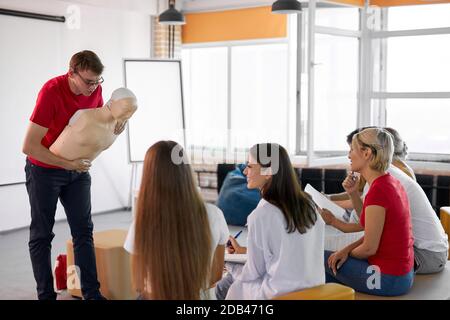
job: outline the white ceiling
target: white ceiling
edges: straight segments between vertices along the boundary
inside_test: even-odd
[[[142,13],[156,14],[157,0],[56,0],[59,1],[66,2],[83,4],[88,5],[99,7],[129,11],[138,11]]]
[[[0,8],[23,11],[29,11],[46,14],[55,15],[63,15],[66,9],[69,5],[76,4],[108,9],[126,11],[134,11],[151,15],[157,15],[157,0],[0,0]]]
[[[0,7],[16,10],[33,10],[37,12],[51,14],[60,14],[61,10],[71,4],[76,4],[126,11],[136,11],[142,13],[146,13],[150,15],[156,15],[165,10],[168,6],[168,0],[38,0],[0,0]],[[270,5],[276,0],[176,0],[176,8],[184,12],[207,11],[223,10],[249,7],[266,6]]]

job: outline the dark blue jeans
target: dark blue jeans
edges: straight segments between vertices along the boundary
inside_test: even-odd
[[[91,178],[89,173],[81,173],[60,169],[52,169],[36,166],[27,160],[25,168],[26,176],[26,185],[31,208],[31,221],[30,228],[29,249],[34,276],[37,284],[38,299],[57,299],[54,290],[51,263],[51,243],[54,236],[53,229],[58,198],[59,198],[64,208],[70,228],[73,242],[75,264],[79,269],[82,295],[86,299],[93,299],[98,298],[100,285],[97,279],[95,253],[93,243],[93,224],[91,218],[91,200],[90,196]]]
[[[329,251],[325,251],[324,258],[326,277],[326,283],[333,282],[343,284],[352,288],[357,291],[373,295],[388,296],[396,296],[405,294],[409,291],[413,284],[414,274],[413,270],[402,276],[394,276],[380,273],[377,275],[367,260],[362,260],[349,257],[346,261],[340,268],[335,276],[332,270],[328,266],[328,258],[333,252]]]

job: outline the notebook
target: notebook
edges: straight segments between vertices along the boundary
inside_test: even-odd
[[[226,252],[225,255],[225,262],[231,262],[236,263],[245,264],[245,263],[247,259],[247,254],[230,254]]]

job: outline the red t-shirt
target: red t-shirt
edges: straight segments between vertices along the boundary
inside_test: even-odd
[[[413,267],[414,263],[413,238],[409,202],[406,192],[398,180],[388,173],[374,180],[365,198],[361,218],[361,225],[365,227],[365,208],[371,205],[377,205],[385,208],[385,221],[378,249],[375,255],[368,258],[369,263],[380,267],[381,273],[390,275],[401,276],[411,271]]]
[[[102,91],[101,85],[89,96],[75,95],[70,89],[68,79],[68,73],[54,78],[45,83],[38,95],[35,108],[30,118],[32,122],[49,129],[41,142],[44,147],[49,148],[62,132],[72,116],[77,110],[101,107],[103,106]],[[38,166],[49,168],[60,168],[39,161],[29,156],[28,157],[29,161]]]

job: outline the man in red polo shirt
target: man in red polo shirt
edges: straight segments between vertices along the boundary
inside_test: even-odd
[[[103,107],[102,90],[100,84],[104,81],[101,76],[104,67],[96,54],[88,50],[79,52],[72,56],[68,73],[54,78],[45,83],[38,95],[36,105],[30,118],[30,122],[22,150],[27,156],[25,169],[26,175],[26,185],[31,208],[31,217],[29,247],[34,276],[37,283],[38,299],[57,299],[54,291],[51,264],[51,242],[54,236],[53,229],[55,213],[58,199],[64,207],[73,238],[75,262],[81,281],[81,289],[84,299],[104,299],[99,290],[100,285],[97,279],[95,255],[93,243],[93,224],[91,218],[91,201],[90,196],[91,178],[88,171],[92,163],[86,159],[67,160],[50,153],[49,148],[58,137],[68,123],[73,114],[80,109]],[[116,128],[116,134],[121,133],[124,127]]]

